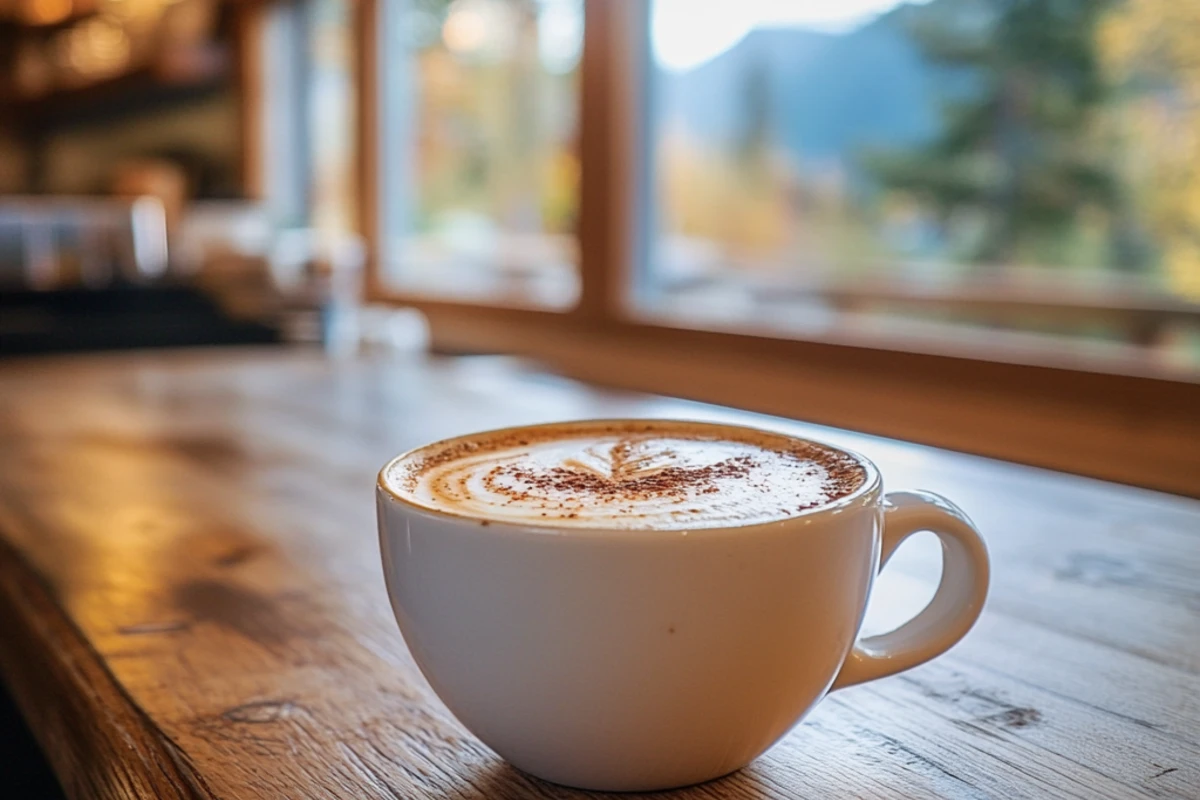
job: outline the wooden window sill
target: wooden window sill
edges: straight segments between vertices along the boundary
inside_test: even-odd
[[[1177,493],[1200,497],[1200,385],[1171,367],[1126,359],[1066,367],[1066,353],[1032,354],[978,351],[968,354],[961,344],[925,341],[908,344],[858,334],[834,333],[820,339],[788,339],[756,333],[688,329],[652,321],[437,301],[391,293],[375,288],[371,299],[418,308],[429,317],[435,349],[456,352],[506,352],[534,358],[567,375],[603,385],[685,397]]]

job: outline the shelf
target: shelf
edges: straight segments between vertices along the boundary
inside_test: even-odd
[[[137,114],[185,103],[217,93],[230,87],[232,71],[228,47],[210,46],[175,58],[171,63],[156,64],[77,88],[58,90],[36,98],[8,99],[0,103],[0,108],[9,109],[3,115],[15,119],[27,135],[43,135],[63,127],[77,127],[107,123]]]

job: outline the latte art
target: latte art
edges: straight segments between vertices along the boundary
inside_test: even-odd
[[[496,432],[430,445],[392,463],[383,476],[387,485],[410,501],[430,509],[489,520],[523,524],[602,528],[682,529],[754,524],[783,519],[848,495],[864,483],[864,472],[855,459],[839,451],[764,432],[687,423],[656,422],[652,423],[568,423]]]

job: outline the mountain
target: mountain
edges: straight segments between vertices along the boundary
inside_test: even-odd
[[[767,108],[762,112],[770,141],[803,163],[839,160],[848,165],[864,147],[910,145],[931,136],[939,126],[939,101],[948,78],[943,70],[927,63],[904,29],[911,7],[902,6],[846,34],[827,34],[799,28],[766,28],[754,30],[726,52],[684,73],[661,73],[655,89],[663,124],[684,128],[692,137],[730,148],[745,136],[756,101]],[[752,99],[764,83],[766,102]]]
[[[732,48],[692,69],[678,73],[660,73],[656,93],[662,120],[681,123],[691,135],[707,140],[728,144],[734,142],[744,127],[744,93],[756,71],[763,71],[768,81],[770,105],[775,113],[790,106],[789,97],[796,76],[809,74],[811,63],[819,58],[835,37],[804,29],[768,28],[753,30]]]

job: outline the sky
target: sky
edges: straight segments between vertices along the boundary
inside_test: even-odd
[[[718,55],[733,46],[755,27],[789,26],[832,32],[848,31],[900,4],[904,0],[655,0],[653,7],[652,42],[658,63],[665,68],[678,71],[690,69]]]

